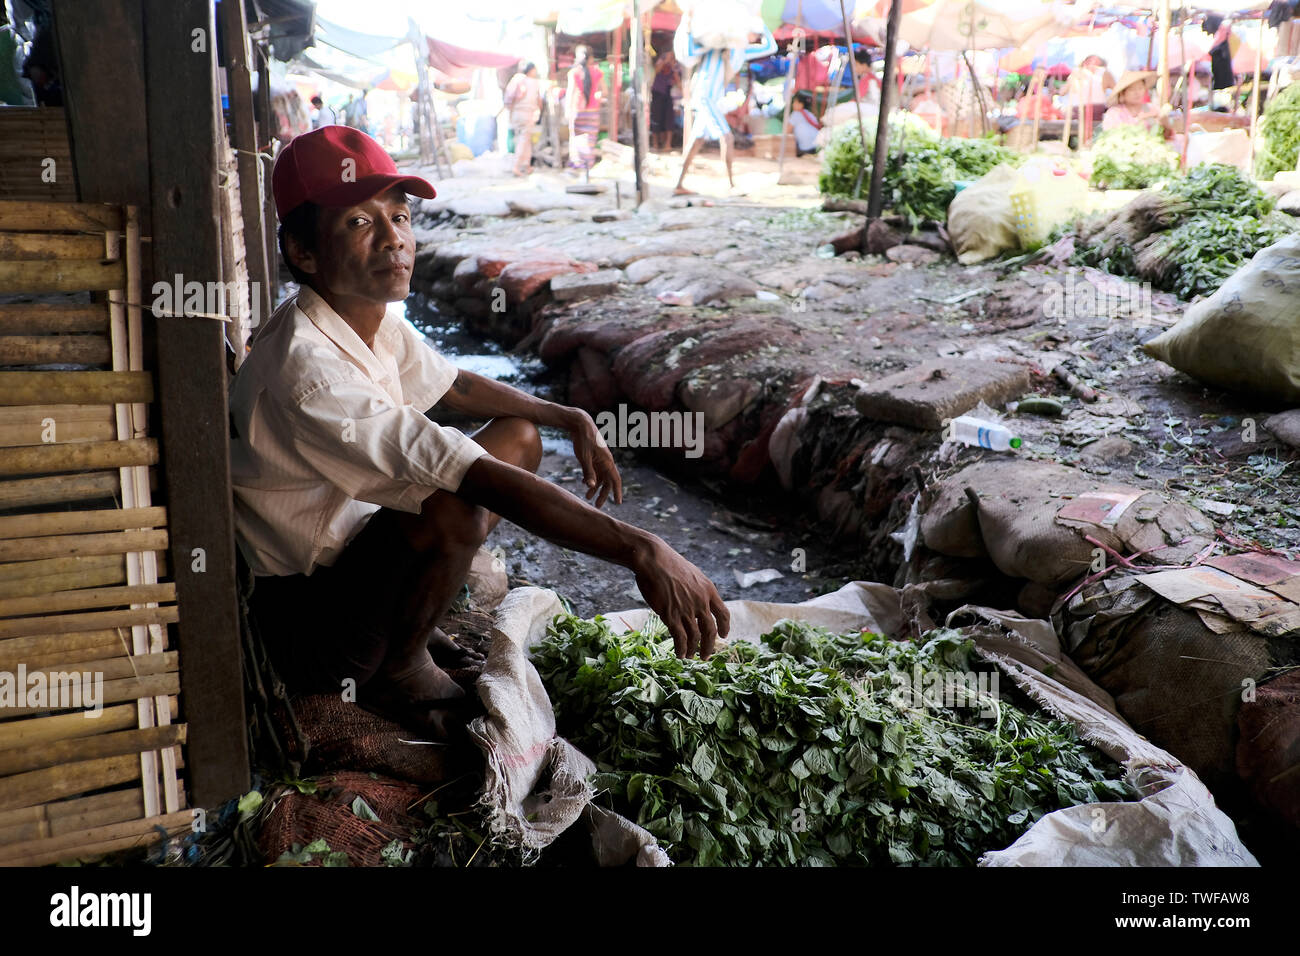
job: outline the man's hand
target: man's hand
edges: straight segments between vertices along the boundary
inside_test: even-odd
[[[567,409],[568,415],[565,426],[571,437],[575,455],[583,470],[583,480],[586,487],[586,499],[590,502],[595,495],[594,507],[600,509],[611,493],[616,504],[622,504],[622,488],[620,476],[608,446],[588,413],[580,408]]]
[[[633,565],[638,587],[651,608],[666,625],[672,637],[678,657],[685,658],[698,654],[705,660],[713,654],[717,637],[726,637],[729,630],[729,612],[713,584],[700,570],[656,537],[644,557]]]

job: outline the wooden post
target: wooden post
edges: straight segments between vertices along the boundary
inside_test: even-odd
[[[648,105],[646,68],[647,62],[645,45],[646,33],[642,17],[641,0],[633,0],[633,31],[629,53],[632,75],[630,103],[633,127],[634,171],[638,206],[648,199],[648,189],[644,177],[644,163],[648,142]]]
[[[237,3],[221,3],[222,31],[225,47],[222,53],[227,75],[231,120],[231,146],[236,150],[247,262],[250,284],[250,304],[259,308],[258,322],[268,319],[271,308],[271,291],[267,273],[269,265],[262,209],[268,200],[258,148],[251,88],[249,46],[243,4]]]
[[[894,82],[897,40],[901,13],[902,0],[891,0],[886,32],[886,46],[882,80],[882,93],[873,159],[873,166],[868,201],[868,221],[879,218],[883,203],[882,189],[884,169],[888,148],[888,122]],[[867,230],[864,229],[863,240],[865,245]]]
[[[611,111],[611,117],[609,127],[609,136],[612,143],[618,144],[619,121],[620,117],[619,111],[621,90],[621,51],[624,33],[624,26],[620,24],[614,34],[611,76],[611,93],[610,97]]]
[[[788,69],[785,90],[785,100],[779,141],[778,164],[778,184],[782,182],[786,149],[786,128],[788,124],[795,91],[795,74],[797,62],[803,48],[803,31],[797,28],[787,47]]]
[[[848,67],[850,74],[859,130],[859,134],[865,163],[867,148],[859,90],[858,78],[852,46],[853,44],[850,20],[844,0],[840,0],[841,10],[845,33],[846,45],[848,52]],[[861,168],[859,174],[859,183],[861,178]]]
[[[170,564],[184,614],[178,628],[186,717],[190,729],[187,767],[195,805],[211,808],[248,790],[250,780],[236,588],[226,371],[222,323],[193,317],[158,317],[157,321],[163,457],[171,527]],[[154,275],[183,275],[186,281],[222,281],[217,186],[220,111],[216,83],[215,21],[208,0],[143,0],[148,139],[153,204],[152,253]]]
[[[256,48],[258,60],[259,84],[255,104],[255,112],[259,119],[257,123],[259,152],[270,153],[275,135],[275,123],[271,104],[270,51],[267,43],[259,43]],[[277,237],[278,218],[274,202],[269,201],[271,190],[267,189],[268,200],[263,207],[263,232],[266,249],[266,269],[271,307],[273,309],[278,294],[280,258]],[[265,181],[269,181],[272,170],[271,164],[259,158],[259,162],[264,163],[262,171]]]

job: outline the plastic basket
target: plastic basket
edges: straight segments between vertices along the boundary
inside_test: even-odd
[[[1052,230],[1071,216],[1086,196],[1086,187],[1072,172],[1061,175],[1049,175],[1034,183],[1024,182],[1009,193],[1014,215],[1015,227],[1020,244],[1024,249],[1034,249],[1042,245]]]

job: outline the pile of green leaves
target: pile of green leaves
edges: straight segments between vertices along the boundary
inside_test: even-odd
[[[883,177],[884,207],[907,218],[913,227],[925,220],[946,221],[948,207],[956,193],[956,181],[977,179],[1001,162],[1017,162],[1017,154],[988,140],[942,139],[928,126],[911,114],[897,113],[890,119],[888,156]],[[875,135],[875,122],[864,123],[868,153],[865,160],[858,123],[852,122],[838,127],[824,151],[818,184],[821,194],[863,199],[869,191]]]
[[[1143,234],[1129,230],[1098,230],[1088,243],[1078,242],[1072,263],[1091,266],[1116,274],[1148,280],[1155,287],[1187,299],[1212,293],[1258,252],[1295,231],[1296,223],[1292,217],[1273,212],[1274,201],[1234,167],[1222,164],[1201,164],[1186,175],[1165,185],[1158,194],[1165,200],[1159,223],[1166,228]]]
[[[1300,153],[1300,84],[1293,83],[1278,93],[1268,104],[1261,118],[1259,127],[1263,143],[1262,148],[1256,159],[1256,173],[1260,179],[1271,180],[1278,172],[1296,169]]]
[[[1146,189],[1173,179],[1179,175],[1179,158],[1177,153],[1166,145],[1161,133],[1138,126],[1125,126],[1104,131],[1097,137],[1093,149],[1094,157],[1091,184],[1100,189]]]
[[[970,673],[974,646],[954,631],[933,631],[922,646],[866,634],[835,635],[790,621],[781,622],[757,644],[737,641],[708,661],[677,659],[661,630],[613,635],[600,617],[593,622],[559,615],[533,657],[556,710],[558,731],[595,759],[599,770],[592,781],[615,810],[639,822],[659,839],[675,863],[695,865],[971,865],[986,851],[1006,847],[1047,811],[1093,801],[1130,799],[1117,765],[1080,741],[1071,726],[987,695],[946,709],[911,699],[914,667],[926,674]]]

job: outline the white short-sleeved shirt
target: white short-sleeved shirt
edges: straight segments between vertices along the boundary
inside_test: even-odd
[[[426,497],[438,489],[456,491],[469,466],[486,451],[458,430],[437,425],[424,415],[450,389],[458,371],[392,309],[381,322],[372,351],[349,325],[314,291],[306,287],[279,307],[253,337],[251,351],[230,385],[231,465],[237,540],[255,575],[310,573],[318,566],[332,566],[348,542],[381,506],[417,513]]]

